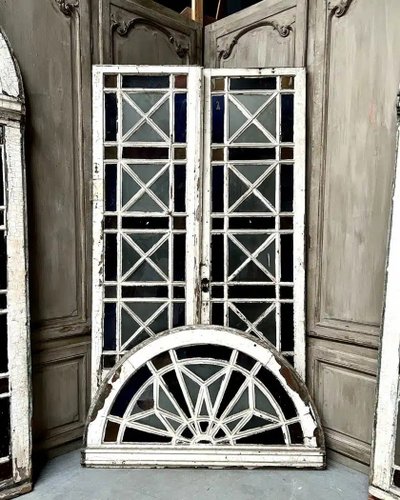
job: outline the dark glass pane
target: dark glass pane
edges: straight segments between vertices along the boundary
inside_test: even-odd
[[[224,149],[222,148],[215,148],[211,150],[212,160],[212,161],[216,162],[217,161],[224,161]]]
[[[233,147],[228,149],[229,153],[229,160],[262,160],[275,159],[275,148],[242,148],[240,147],[234,148]]]
[[[291,217],[284,217],[280,218],[280,228],[282,229],[289,230],[293,229],[293,218]]]
[[[10,451],[10,405],[9,398],[1,398],[0,401],[0,457],[5,457],[9,455]]]
[[[6,309],[7,305],[7,295],[5,294],[0,294],[0,310],[2,309]]]
[[[8,378],[1,378],[0,381],[0,394],[3,394],[8,392],[9,391],[9,387]]]
[[[275,285],[230,285],[228,288],[228,294],[229,298],[252,298],[256,299],[258,298],[262,299],[275,298],[276,295],[275,290]]]
[[[281,184],[280,188],[281,194],[281,212],[293,212],[293,165],[281,164]]]
[[[118,156],[118,148],[115,146],[108,146],[104,147],[104,158],[107,160],[116,160]]]
[[[173,236],[174,240],[173,259],[174,281],[184,281],[186,275],[185,271],[186,263],[185,265],[186,243],[186,234],[174,234]]]
[[[393,477],[393,483],[395,486],[400,487],[400,470],[394,470]]]
[[[151,373],[147,366],[144,366],[138,370],[126,381],[124,386],[120,390],[115,400],[110,412],[111,415],[122,417],[124,414],[126,409],[132,398],[149,378],[151,377]],[[152,403],[154,406],[154,401],[150,400],[140,401],[138,402],[142,404],[142,407],[145,403],[149,403],[145,406],[151,407]]]
[[[168,298],[168,290],[167,286],[122,286],[122,290],[121,293],[123,298],[145,298],[149,297],[156,298]]]
[[[182,230],[186,229],[186,217],[174,217],[173,220],[173,228],[176,230]]]
[[[280,289],[280,297],[283,299],[292,299],[293,297],[293,287],[289,286],[281,286]]]
[[[294,94],[282,94],[281,97],[281,142],[293,142],[293,136],[294,114]]]
[[[285,358],[293,367],[294,365],[294,356],[292,355],[286,355]]]
[[[186,159],[186,148],[184,147],[176,147],[178,148],[174,148],[174,159],[177,160],[181,160]]]
[[[174,170],[174,183],[175,205],[175,212],[185,212],[186,208],[186,165],[175,165]]]
[[[1,481],[12,478],[13,472],[12,462],[10,459],[9,461],[1,463],[0,466],[0,481]]]
[[[122,217],[122,228],[125,229],[169,229],[169,218],[167,217]]]
[[[293,234],[285,234],[281,236],[281,281],[288,282],[293,282]]]
[[[276,89],[276,77],[254,77],[256,78],[248,77],[242,77],[238,78],[230,78],[230,90],[253,90]]]
[[[173,306],[173,327],[175,327],[184,326],[186,322],[185,317],[185,303],[174,303]]]
[[[211,277],[212,281],[216,282],[224,280],[224,244],[223,235],[212,235],[211,246]]]
[[[229,381],[225,389],[225,391],[217,412],[216,415],[218,419],[226,409],[228,405],[237,394],[240,388],[246,380],[245,376],[241,373],[236,371],[232,371],[230,376]]]
[[[4,205],[4,172],[3,157],[2,152],[3,154],[3,147],[0,143],[0,204],[1,206]],[[1,131],[0,133],[1,135]]]
[[[294,330],[293,307],[293,303],[281,303],[281,349],[284,351],[292,351],[294,348]]]
[[[117,118],[118,114],[117,105],[117,98],[116,94],[112,93],[106,93],[105,96],[105,141],[117,141]]]
[[[117,229],[118,221],[118,220],[117,216],[107,216],[105,217],[104,228],[107,229]]]
[[[120,425],[120,424],[110,421],[108,421],[106,427],[104,437],[104,442],[108,443],[115,442],[116,442]]]
[[[116,303],[104,303],[104,325],[103,344],[104,350],[116,350]]]
[[[108,298],[116,298],[117,296],[117,287],[115,286],[106,286],[104,287],[105,291],[105,297]]]
[[[212,96],[212,143],[224,143],[224,95],[220,96]]]
[[[212,298],[223,298],[224,296],[224,287],[222,286],[213,286],[212,289]]]
[[[105,281],[115,281],[117,273],[117,234],[106,234],[105,237]]]
[[[224,304],[222,303],[213,303],[212,306],[212,324],[215,325],[219,325],[224,326]]]
[[[223,212],[224,208],[224,166],[220,165],[214,165],[212,168],[212,196],[211,194],[212,202],[212,212]]]
[[[142,75],[122,75],[122,87],[125,88],[169,88],[169,76],[164,76]]]
[[[275,229],[275,217],[229,217],[229,229],[252,229],[256,230],[259,229]]]
[[[176,94],[175,97],[175,142],[186,142],[187,118],[187,94]]]
[[[294,418],[298,415],[297,414],[293,401],[282,386],[280,382],[276,378],[270,371],[263,367],[259,371],[257,375],[258,378],[264,385],[274,397],[280,406],[284,414],[287,419]]]
[[[102,358],[103,369],[107,369],[111,368],[116,364],[117,358],[115,355],[103,355]]]
[[[174,286],[173,289],[173,295],[174,299],[186,298],[185,297],[185,287],[183,286]]]
[[[293,148],[291,147],[282,147],[281,150],[281,159],[284,160],[288,160],[293,159]]]
[[[6,231],[2,230],[0,232],[0,289],[7,289],[7,242],[5,232]]]
[[[219,229],[223,229],[224,227],[224,219],[222,218],[213,218],[212,221],[212,229],[214,230]]]
[[[0,373],[4,373],[8,371],[8,353],[7,330],[7,314],[1,314],[0,317]]]
[[[117,171],[117,165],[113,164],[108,164],[110,165],[105,165],[105,211],[116,211],[116,193]]]
[[[105,74],[104,77],[104,87],[107,88],[116,88],[117,86],[117,75],[115,74]]]
[[[167,159],[169,156],[169,148],[146,147],[124,147],[123,150],[122,155],[124,159]]]

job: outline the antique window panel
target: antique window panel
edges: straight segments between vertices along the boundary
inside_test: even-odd
[[[400,286],[400,267],[398,258],[400,246],[400,149],[399,145],[400,133],[400,93],[399,91],[397,106],[397,156],[392,211],[392,216],[386,282],[386,289],[380,357],[380,366],[378,378],[378,396],[376,408],[372,462],[370,478],[370,494],[379,499],[400,498],[400,388],[399,379],[400,357],[399,353],[400,343],[400,319],[399,308]]]
[[[98,386],[98,370],[105,373],[128,350],[162,330],[197,322],[198,288],[198,225],[196,214],[199,204],[199,174],[201,111],[201,68],[128,66],[103,66],[94,68],[93,82],[94,100],[94,176],[93,195],[94,199],[93,372],[93,390]]]
[[[202,252],[202,322],[233,327],[268,340],[292,362],[300,375],[305,377],[305,360],[304,297],[305,289],[304,262],[305,168],[305,73],[302,69],[250,70],[205,69],[205,105],[203,231]]]
[[[213,326],[193,326],[178,328],[161,334],[144,342],[139,349],[132,350],[110,371],[93,400],[87,422],[82,459],[84,464],[91,467],[178,466],[243,467],[282,466],[323,468],[325,464],[324,438],[319,420],[304,384],[286,361],[270,344],[230,328]]]
[[[11,497],[31,490],[31,429],[29,319],[28,313],[25,186],[25,171],[23,159],[22,126],[25,111],[22,84],[16,64],[12,56],[5,38],[0,30],[0,497]]]

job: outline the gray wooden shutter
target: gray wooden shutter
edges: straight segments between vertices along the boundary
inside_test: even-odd
[[[257,67],[299,67],[304,66],[306,41],[306,0],[282,0],[274,1],[266,0],[205,27],[205,67],[233,68],[238,67],[244,68]]]
[[[199,64],[201,60],[201,26],[197,23],[157,3],[150,0],[103,0],[101,12],[100,61],[104,64],[119,64],[178,65]]]

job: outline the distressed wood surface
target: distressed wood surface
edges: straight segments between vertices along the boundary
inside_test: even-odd
[[[376,361],[382,310],[388,223],[394,161],[396,124],[394,107],[400,75],[400,59],[398,55],[400,36],[397,20],[400,15],[400,4],[395,0],[385,2],[358,0],[346,2],[318,0],[310,3],[308,22],[308,93],[310,97],[308,109],[308,139],[309,149],[308,172],[308,215],[309,229],[307,315],[308,334],[321,340],[309,342],[308,357],[311,366],[317,364],[323,379],[311,372],[309,383],[323,418],[329,419],[332,439],[327,443],[333,450],[368,465],[370,450],[370,434],[374,404],[374,373],[365,370],[365,358]],[[357,412],[346,412],[346,418],[328,402],[330,389],[336,399],[342,393],[350,400],[358,400],[358,394],[363,394],[365,401]],[[331,367],[331,358],[335,358],[335,369]]]
[[[143,64],[152,65],[199,64],[201,56],[201,27],[198,23],[186,18],[171,10],[151,0],[143,0],[139,2],[132,0],[101,0],[100,8],[101,24],[99,28],[100,62],[104,64]]]
[[[233,68],[270,67],[301,67],[305,65],[306,30],[307,0],[265,0],[205,27],[205,65],[209,67]]]

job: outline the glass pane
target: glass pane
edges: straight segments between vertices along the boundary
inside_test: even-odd
[[[125,88],[169,88],[169,76],[140,75],[122,75],[122,87]]]
[[[281,142],[293,142],[293,134],[294,112],[294,94],[282,94],[281,99],[281,114],[282,118],[281,129]]]
[[[230,78],[230,90],[243,90],[272,89],[276,88],[276,77],[241,77],[239,78]]]
[[[117,99],[116,94],[112,93],[106,93],[105,96],[105,141],[116,141],[117,137],[117,113],[118,115],[117,106]]]
[[[186,93],[184,94],[175,94],[175,115],[174,117],[175,121],[175,142],[181,143],[186,142],[187,118],[187,97]]]
[[[223,143],[224,141],[224,96],[212,96],[212,143]]]

